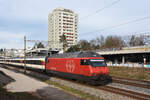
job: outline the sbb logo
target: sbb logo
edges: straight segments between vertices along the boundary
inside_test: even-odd
[[[73,60],[67,60],[66,65],[66,70],[69,72],[74,72],[75,68],[75,64]]]

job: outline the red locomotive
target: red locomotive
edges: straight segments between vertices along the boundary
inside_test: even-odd
[[[109,69],[106,64],[104,58],[100,55],[94,52],[75,52],[77,53],[72,53],[60,54],[54,55],[47,58],[46,59],[46,72],[48,72],[55,75],[71,79],[84,81],[89,82],[92,84],[100,84],[107,83],[111,81],[111,77],[109,75]]]

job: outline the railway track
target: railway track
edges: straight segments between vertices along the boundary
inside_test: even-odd
[[[149,81],[139,80],[132,79],[124,78],[116,77],[112,77],[114,83],[116,83],[128,85],[139,87],[143,88],[150,89],[150,82]]]
[[[77,81],[70,80],[61,78],[59,78],[59,79],[71,82],[85,86],[86,86],[97,89],[105,91],[112,93],[115,93],[116,94],[125,96],[139,100],[150,100],[150,95],[140,93],[128,90],[114,87],[110,86],[92,86],[87,84],[81,83]],[[12,70],[10,67],[12,66],[8,65],[6,66],[5,67]],[[18,69],[21,69],[16,67],[15,66],[16,71]],[[44,74],[42,73],[36,72],[39,74]],[[46,75],[46,77],[50,77],[48,76]]]
[[[78,83],[76,84],[82,85],[86,85],[86,86],[101,90],[107,91],[113,93],[114,93],[125,96],[133,98],[139,100],[150,100],[150,95],[140,93],[128,90],[117,88],[110,86],[92,86],[84,83],[84,84],[83,83],[70,80],[61,78],[58,79],[60,79],[68,81]]]
[[[134,81],[138,81],[138,82],[150,84],[150,81],[142,80],[135,79],[127,78],[120,77],[112,76],[112,78],[119,79],[127,80]]]
[[[86,85],[86,86],[101,90],[107,91],[113,93],[114,93],[125,96],[133,98],[139,100],[150,100],[150,95],[144,94],[137,92],[132,91],[124,89],[117,88],[112,86],[92,86],[88,84],[75,81],[61,78],[60,77],[56,77],[62,80],[65,80],[70,82],[74,82],[80,85]]]
[[[115,93],[126,96],[139,100],[150,100],[150,95],[148,95],[140,93],[127,90],[113,87],[109,86],[104,86],[102,87],[98,87],[98,89],[100,89],[114,93]]]

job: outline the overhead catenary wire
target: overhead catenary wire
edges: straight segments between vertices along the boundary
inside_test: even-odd
[[[140,18],[129,21],[119,24],[107,27],[103,28],[104,29],[100,29],[93,31],[80,34],[82,35],[86,35],[92,33],[100,32],[106,30],[119,27],[125,25],[137,22],[148,19],[150,18],[150,16],[146,16],[141,18]]]
[[[79,20],[83,20],[92,16],[98,13],[103,11],[105,9],[110,7],[114,5],[120,1],[122,0],[117,0],[113,2],[112,3],[107,5],[100,9],[99,9],[92,13],[80,18]]]

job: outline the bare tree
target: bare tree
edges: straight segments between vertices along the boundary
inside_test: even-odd
[[[80,51],[80,49],[79,44],[75,45],[74,45],[69,48],[66,52],[75,52]]]
[[[97,43],[96,39],[92,39],[91,41],[90,39],[90,43],[89,41],[91,48],[92,49],[96,49],[97,45]]]
[[[107,48],[118,48],[126,46],[125,45],[124,41],[120,38],[122,37],[116,36],[108,36],[105,41],[104,47]]]
[[[91,47],[90,43],[86,40],[81,40],[79,41],[79,45],[82,51],[83,50],[90,50],[91,48]]]
[[[97,44],[98,44],[100,48],[104,46],[105,42],[105,39],[103,35],[101,35],[101,36],[96,38]]]
[[[131,47],[132,46],[133,46],[137,45],[135,43],[135,37],[136,36],[132,35],[129,43]]]
[[[141,46],[145,45],[144,38],[145,37],[139,36],[140,37],[135,37],[133,34],[132,36],[129,43],[131,47],[134,46]]]

